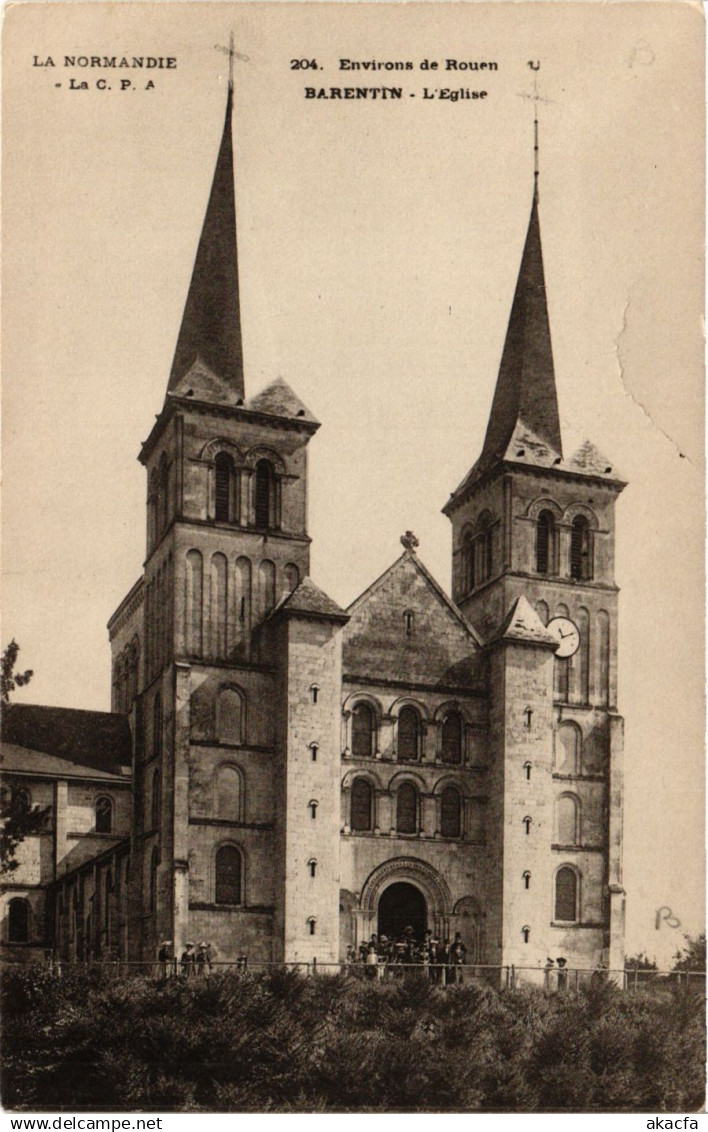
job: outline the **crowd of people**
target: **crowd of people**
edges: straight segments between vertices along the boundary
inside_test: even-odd
[[[396,974],[408,967],[420,967],[427,969],[430,981],[442,986],[462,982],[467,950],[460,933],[456,932],[453,940],[435,938],[431,930],[427,930],[422,940],[416,938],[414,930],[409,925],[397,939],[390,939],[384,934],[373,934],[356,949],[352,944],[347,947],[346,967],[364,972],[367,977],[373,979],[382,979],[388,974]]]
[[[191,942],[186,943],[179,962],[179,972],[186,977],[209,974],[212,970],[213,954],[211,944],[206,941],[202,941],[198,944]],[[167,977],[177,966],[172,954],[172,941],[163,941],[158,950],[158,960],[163,977]]]

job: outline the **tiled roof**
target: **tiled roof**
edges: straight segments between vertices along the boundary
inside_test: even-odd
[[[283,600],[278,607],[278,611],[313,615],[319,617],[347,620],[348,616],[342,608],[314,583],[309,577],[305,577],[290,595]]]
[[[245,407],[250,410],[276,416],[299,419],[312,424],[318,424],[315,418],[282,377],[278,377],[248,401]]]

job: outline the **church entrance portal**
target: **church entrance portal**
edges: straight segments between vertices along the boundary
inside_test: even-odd
[[[385,935],[390,939],[396,939],[402,936],[406,927],[412,927],[416,938],[422,940],[427,927],[427,908],[425,898],[419,889],[410,883],[398,882],[387,887],[380,897],[378,907],[378,935]]]

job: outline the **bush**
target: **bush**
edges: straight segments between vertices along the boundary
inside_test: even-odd
[[[4,1047],[2,1098],[5,1108],[17,1111],[331,1112],[448,1111],[525,1112],[696,1111],[703,1098],[704,1027],[702,999],[678,992],[658,997],[623,994],[607,983],[574,993],[547,996],[537,990],[499,991],[473,984],[441,989],[418,977],[371,984],[343,974],[308,978],[280,969],[264,975],[225,973],[192,980],[127,978],[107,983],[97,973],[71,971],[59,980],[42,969],[20,969],[3,975],[1,994]]]

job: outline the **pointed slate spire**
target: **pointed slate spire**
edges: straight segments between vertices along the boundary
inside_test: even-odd
[[[213,379],[236,401],[244,397],[242,342],[240,321],[232,135],[233,86],[230,81],[224,127],[210,195],[196,256],[168,385],[168,392],[180,392],[181,381],[199,361],[195,375],[197,395],[204,394],[210,400],[208,378]]]
[[[538,179],[536,175],[533,204],[494,397],[480,464],[488,466],[496,460],[524,455],[532,458],[563,457],[543,264],[538,205]]]

